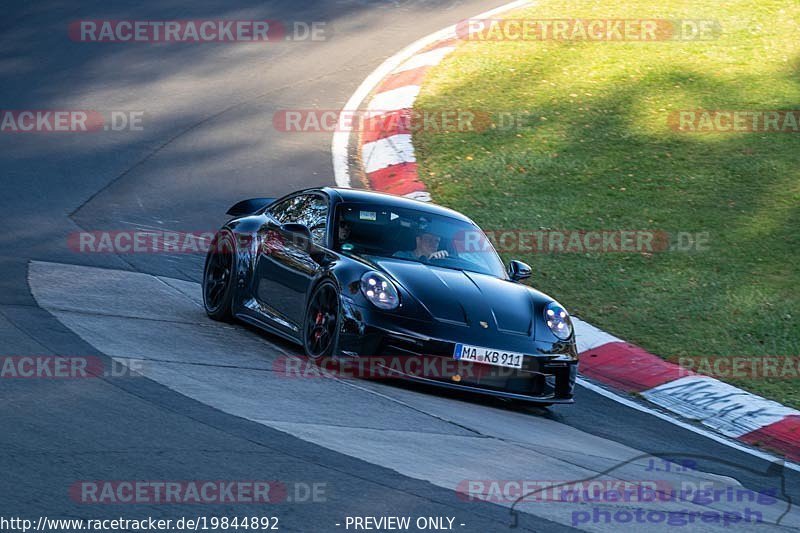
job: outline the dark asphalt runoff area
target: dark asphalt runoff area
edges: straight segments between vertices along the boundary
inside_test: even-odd
[[[4,1],[0,31],[0,110],[86,110],[142,112],[142,130],[83,133],[0,133],[0,355],[107,356],[35,300],[28,281],[31,261],[95,267],[194,282],[202,275],[203,254],[124,254],[80,253],[70,246],[70,236],[81,231],[167,230],[193,232],[213,231],[224,221],[226,208],[245,197],[276,197],[302,187],[333,184],[329,133],[285,133],[273,127],[273,114],[286,109],[339,110],[367,75],[388,57],[414,41],[451,24],[504,3],[500,1],[455,0],[200,1]],[[194,399],[152,379],[102,377],[93,379],[0,379],[0,517],[101,518],[278,516],[282,531],[345,531],[346,516],[456,517],[455,531],[501,531],[513,524],[508,506],[465,501],[443,486],[230,413]],[[643,452],[690,458],[704,471],[730,477],[753,489],[772,487],[781,477],[795,499],[800,499],[800,476],[792,470],[768,471],[770,463],[582,388],[574,405],[541,410],[491,405],[565,427],[571,434],[597,437]],[[70,22],[89,19],[136,20],[234,19],[324,22],[326,39],[319,41],[252,43],[78,43],[69,38]],[[315,501],[257,504],[87,504],[76,500],[70,488],[85,480],[277,480],[289,487],[323,486],[324,496]],[[399,384],[393,394],[474,406],[483,400]],[[531,512],[519,514],[516,529],[526,531],[566,531],[574,528]],[[296,421],[328,402],[342,412],[361,412],[358,395],[300,404]],[[285,351],[296,353],[296,347],[241,325],[236,327],[246,339],[260,337]],[[369,424],[402,424],[391,409],[370,412]],[[483,455],[461,456],[463,463],[481,463]],[[175,339],[163,338],[164,353],[174,349]],[[80,300],[82,283],[76,283],[73,295]],[[524,462],[526,457],[507,457],[508,461]],[[151,335],[162,334],[154,322]]]

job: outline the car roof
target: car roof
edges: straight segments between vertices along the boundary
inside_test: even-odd
[[[473,224],[475,223],[464,215],[456,211],[438,205],[430,202],[426,202],[405,197],[363,189],[351,188],[329,187],[324,187],[319,190],[336,195],[344,202],[350,202],[373,203],[388,207],[411,209],[427,213],[453,218]]]

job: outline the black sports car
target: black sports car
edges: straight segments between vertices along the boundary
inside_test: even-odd
[[[531,274],[530,266],[512,260],[506,268],[485,235],[468,217],[434,204],[363,190],[322,187],[295,192],[277,200],[265,198],[244,200],[227,211],[233,217],[217,234],[206,258],[203,282],[204,305],[209,316],[220,321],[237,318],[302,345],[307,356],[314,361],[370,361],[370,372],[383,368],[384,375],[542,404],[572,403],[578,359],[571,320],[565,309],[550,297],[520,282]]]

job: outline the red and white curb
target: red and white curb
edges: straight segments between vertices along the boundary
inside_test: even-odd
[[[457,26],[453,25],[417,41],[387,59],[364,80],[345,105],[332,140],[332,159],[337,186],[351,187],[351,160],[349,150],[352,132],[348,125],[348,115],[364,107],[367,113],[376,113],[363,128],[364,133],[359,140],[357,158],[371,188],[426,201],[431,199],[422,182],[418,178],[416,162],[410,131],[399,130],[409,121],[394,120],[400,114],[410,112],[428,69],[436,65],[453,50],[458,41]],[[531,0],[518,0],[470,18],[474,19],[488,19],[503,12],[534,4]],[[379,124],[390,124],[394,129],[381,130]]]
[[[431,67],[436,65],[455,48],[455,33],[413,55],[398,66],[380,83],[366,106],[367,113],[370,117],[366,122],[359,141],[361,162],[370,188],[427,201],[431,198],[424,185],[418,178],[417,165],[411,138],[411,133],[408,129],[409,121],[401,118],[410,114],[424,78]],[[371,111],[378,114],[370,116]]]
[[[661,408],[710,428],[723,435],[746,443],[782,452],[789,460],[800,461],[800,412],[707,376],[695,374],[578,319],[574,319],[582,375],[617,390],[636,394]],[[430,194],[419,179],[411,132],[403,129],[410,122],[397,117],[410,113],[428,70],[439,63],[457,44],[456,26],[451,26],[411,45],[386,61],[363,82],[343,110],[357,110],[363,105],[369,118],[357,141],[358,157],[368,188],[430,202]],[[350,160],[348,150],[351,132],[339,127],[332,144],[333,160],[337,186],[351,187]],[[737,447],[739,446],[683,422],[652,411],[659,416],[683,427]],[[530,5],[530,1],[517,1],[473,18],[488,18],[501,12]],[[638,405],[581,379],[581,384],[632,407],[642,409]],[[741,446],[741,449],[770,460],[775,458]],[[798,465],[786,464],[799,471]]]
[[[574,319],[578,349],[581,355],[580,369],[583,375],[616,389],[631,393],[637,393],[650,402],[688,419],[697,421],[729,437],[783,452],[791,460],[800,461],[800,412],[707,376],[695,374],[578,319]]]

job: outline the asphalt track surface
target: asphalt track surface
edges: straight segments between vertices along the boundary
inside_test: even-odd
[[[771,467],[769,463],[581,388],[575,405],[542,410],[513,408],[499,403],[414,387],[357,380],[284,378],[275,372],[274,360],[297,353],[296,347],[243,326],[222,326],[206,320],[198,303],[202,254],[78,254],[66,244],[75,231],[150,229],[207,232],[224,221],[226,207],[243,197],[280,195],[300,187],[333,184],[329,133],[283,133],[273,128],[272,114],[283,109],[339,109],[365,77],[385,58],[422,36],[503,3],[468,1],[411,1],[237,2],[5,2],[0,29],[0,109],[144,110],[143,131],[72,134],[0,134],[0,218],[0,334],[3,355],[113,356],[134,365],[144,376],[66,380],[0,379],[0,516],[81,518],[275,515],[284,531],[343,531],[346,516],[450,516],[459,531],[500,531],[512,526],[511,501],[475,502],[458,498],[453,489],[466,479],[579,481],[605,471],[619,479],[661,479],[768,490],[784,484],[790,497],[800,501],[800,480],[796,471]],[[330,39],[320,42],[179,45],[76,43],[67,39],[68,22],[79,19],[261,19],[325,21]],[[89,505],[70,499],[69,487],[82,480],[254,480],[325,484],[320,501],[259,506],[244,504],[141,504]],[[596,506],[531,501],[518,506],[517,530],[570,531],[577,510],[634,508],[638,505],[607,502]],[[578,524],[582,531],[751,529],[753,524],[728,527],[605,523]],[[697,471],[648,473],[646,453],[694,461]],[[779,525],[758,528],[788,532],[799,527],[798,511],[791,511]],[[720,500],[702,509],[740,511],[743,504]],[[762,509],[765,521],[774,521],[788,506],[776,504]],[[697,509],[697,503],[660,503],[659,510]]]

